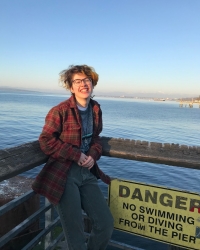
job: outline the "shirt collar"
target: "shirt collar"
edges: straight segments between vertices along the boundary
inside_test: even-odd
[[[76,100],[74,95],[72,95],[69,100],[70,100],[70,107],[73,108],[77,108]],[[92,99],[91,98],[89,103],[92,105],[93,108],[94,104],[94,103]]]

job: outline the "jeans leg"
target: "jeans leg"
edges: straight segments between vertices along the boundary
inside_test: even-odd
[[[80,191],[82,206],[84,210],[90,219],[92,224],[92,230],[88,243],[88,250],[102,250],[106,249],[106,247],[111,237],[113,230],[113,218],[103,195],[98,185],[97,179],[94,177],[90,179],[89,179],[80,187]]]
[[[86,239],[84,235],[83,220],[82,212],[80,195],[78,186],[77,185],[72,178],[69,177],[67,180],[66,187],[62,197],[58,205],[56,205],[56,209],[60,217],[62,225],[66,240],[67,240],[69,250],[86,250],[87,248],[85,243]]]

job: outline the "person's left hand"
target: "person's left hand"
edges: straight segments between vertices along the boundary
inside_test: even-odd
[[[84,163],[80,166],[88,168],[89,170],[93,167],[94,163],[94,159],[90,156],[89,155],[86,161],[84,161]]]

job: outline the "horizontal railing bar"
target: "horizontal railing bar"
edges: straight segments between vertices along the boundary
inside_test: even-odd
[[[13,208],[27,200],[34,195],[35,195],[35,192],[32,190],[29,191],[19,197],[12,200],[4,205],[0,207],[0,216],[7,212]]]
[[[61,232],[58,237],[54,240],[52,242],[45,250],[51,250],[55,249],[55,245],[56,247],[58,243],[63,239],[64,239],[64,234],[65,233]]]
[[[139,161],[156,163],[157,164],[163,164],[173,166],[189,168],[198,169],[200,170],[200,146],[192,146],[182,145],[171,143],[164,143],[152,142],[136,140],[132,140],[120,138],[120,139],[117,138],[101,137],[101,140],[103,148],[103,155],[113,157],[132,160]]]
[[[102,155],[106,156],[139,161],[149,162],[166,165],[183,167],[187,168],[200,169],[200,146],[192,146],[182,145],[171,143],[162,143],[143,141],[118,138],[101,137],[102,147],[103,145],[103,151]],[[0,151],[0,181],[2,181],[31,169],[35,167],[39,166],[47,161],[48,157],[41,151],[38,140],[33,142],[27,143],[20,146],[6,149]]]
[[[33,214],[26,219],[11,230],[6,234],[0,238],[0,248],[8,242],[13,238],[16,236],[28,226],[34,222],[40,215],[48,210],[52,207],[52,204],[50,204],[43,207],[38,210]]]
[[[145,250],[143,249],[139,248],[126,244],[116,241],[112,240],[110,240],[108,244],[108,245],[118,247],[116,248],[127,250]],[[90,235],[89,233],[85,233],[85,234],[88,239]]]
[[[129,250],[145,250],[134,246],[133,246],[119,242],[118,241],[110,240],[108,244],[109,246],[113,246],[118,249]],[[85,234],[88,239],[90,235],[89,233],[85,233]],[[45,250],[50,250],[54,248],[52,248],[48,248]]]
[[[39,166],[47,161],[48,157],[41,150],[38,141],[34,141],[30,143],[23,144],[19,146],[7,149],[0,150],[0,181],[10,178],[29,170],[35,167]]]
[[[31,249],[35,246],[36,246],[38,242],[40,242],[42,237],[48,234],[56,225],[60,223],[60,219],[58,216],[56,219],[43,230],[32,240],[21,250],[27,250]]]
[[[120,249],[129,250],[145,250],[143,249],[132,246],[130,246],[130,245],[119,242],[118,241],[110,240],[109,243],[110,246],[112,246],[116,247]]]

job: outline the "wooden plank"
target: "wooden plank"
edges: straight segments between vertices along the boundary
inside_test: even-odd
[[[124,139],[120,139],[105,137],[100,137],[103,145],[103,155],[113,157],[141,161],[156,163],[182,167],[189,168],[200,169],[200,147],[196,146],[191,146],[175,144],[151,142],[135,140]]]
[[[38,140],[33,142],[27,143],[19,146],[7,149],[1,150],[0,151],[0,181],[2,181],[9,178],[24,172],[42,164],[46,162],[48,158],[42,151],[41,151]]]
[[[103,155],[113,157],[141,161],[163,164],[188,168],[200,169],[200,147],[166,143],[161,143],[141,141],[125,139],[121,139],[106,137],[101,137],[103,148]],[[27,143],[20,146],[2,150],[0,150],[0,181],[7,179],[23,172],[29,170],[46,162],[48,157],[41,151],[38,140],[33,142]]]

